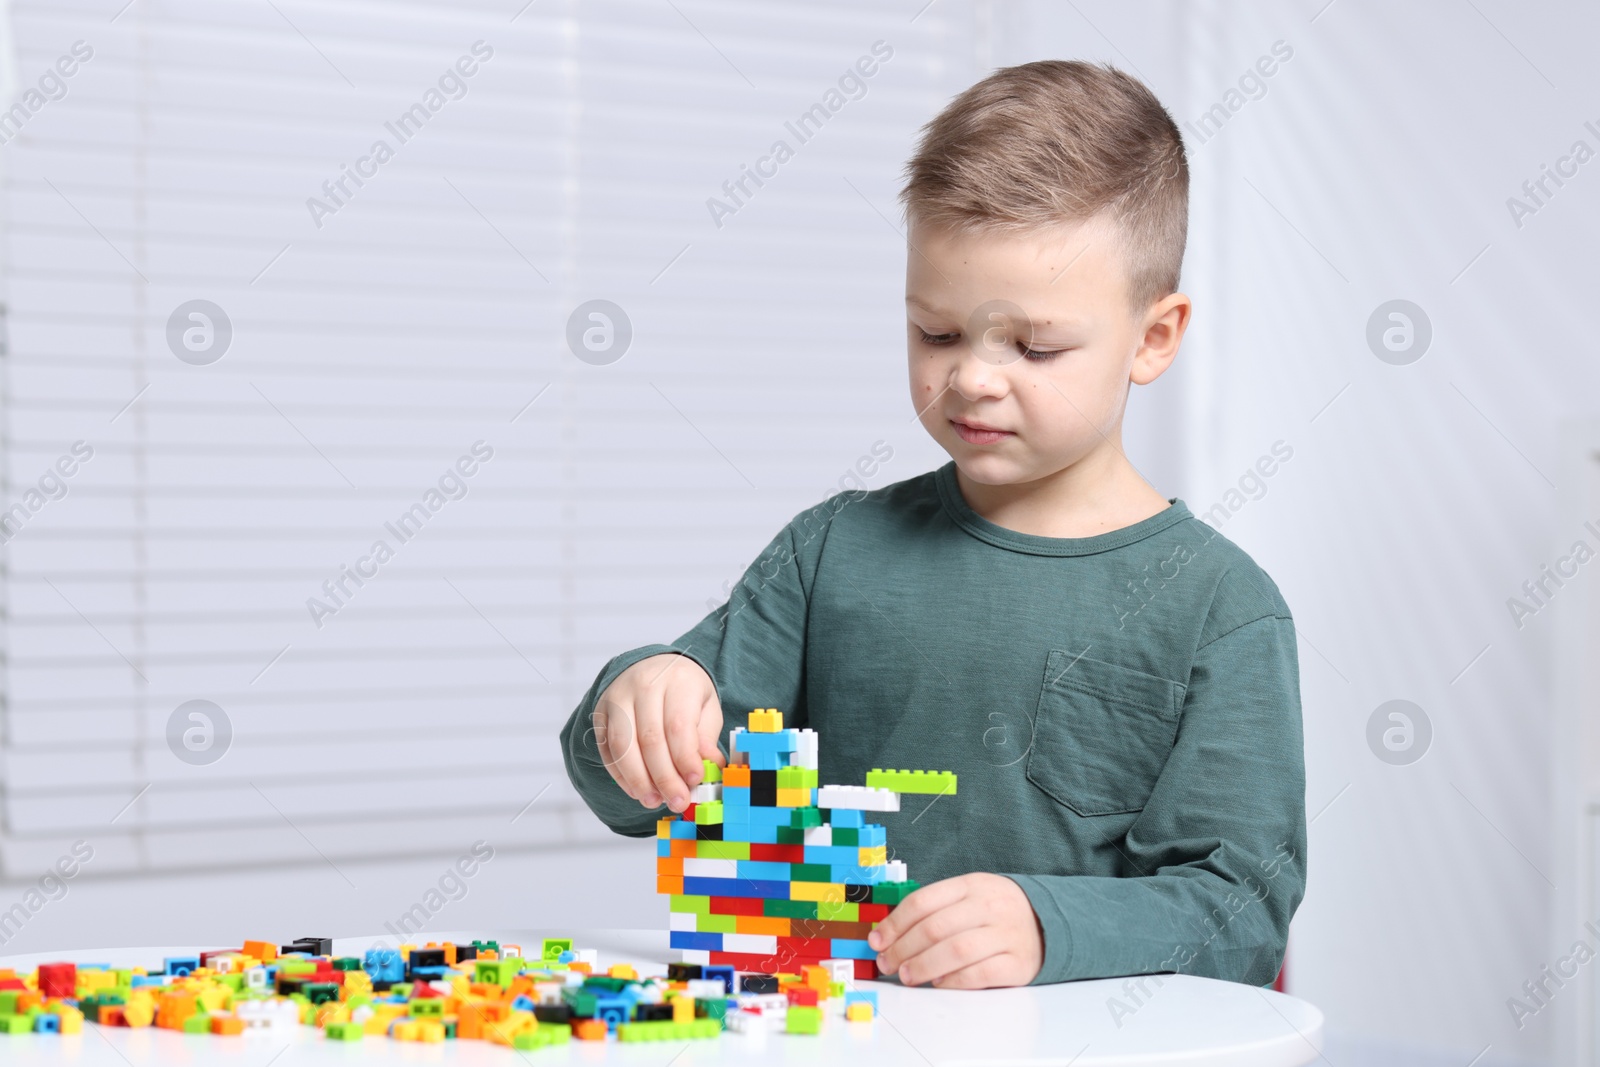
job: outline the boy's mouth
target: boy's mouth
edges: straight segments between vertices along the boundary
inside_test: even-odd
[[[950,422],[958,434],[966,443],[978,445],[992,444],[1015,435],[1010,431],[1000,430],[980,424],[951,419]]]

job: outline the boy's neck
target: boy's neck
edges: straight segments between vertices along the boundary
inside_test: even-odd
[[[974,482],[956,467],[957,484],[968,505],[985,520],[1018,533],[1055,538],[1084,538],[1131,526],[1160,512],[1172,505],[1139,475],[1119,450],[1100,449],[1071,466],[1032,482],[992,485]]]

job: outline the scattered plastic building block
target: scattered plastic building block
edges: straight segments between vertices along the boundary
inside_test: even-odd
[[[957,793],[957,777],[953,772],[912,770],[886,770],[874,768],[866,775],[866,787],[879,788],[901,793],[952,795]]]

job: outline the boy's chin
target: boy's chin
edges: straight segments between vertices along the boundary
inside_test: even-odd
[[[978,484],[999,486],[1034,481],[1039,475],[1013,460],[994,455],[971,455],[951,454],[960,473],[969,480]]]

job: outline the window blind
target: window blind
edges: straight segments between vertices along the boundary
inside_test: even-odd
[[[973,77],[971,4],[457,1],[12,0],[7,99],[21,103],[0,120],[5,308],[0,575],[5,627],[0,746],[0,871],[26,877],[79,837],[94,844],[94,873],[308,863],[457,850],[481,837],[500,849],[539,849],[608,839],[566,783],[555,734],[606,657],[692,626],[789,516],[853,481],[881,486],[938,463],[904,400],[903,243],[894,193],[918,126]],[[850,473],[879,441],[893,452],[871,477]],[[619,338],[625,351],[585,349],[584,329]]]

